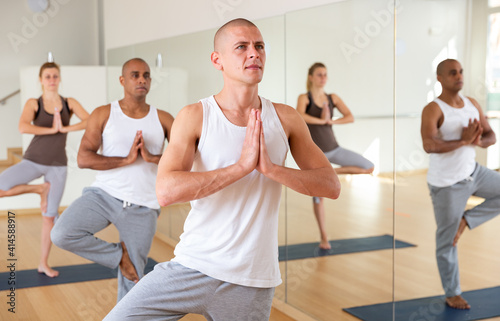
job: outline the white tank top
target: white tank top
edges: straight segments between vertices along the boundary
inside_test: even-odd
[[[184,231],[174,251],[175,256],[174,261],[219,280],[239,285],[265,288],[274,287],[282,283],[278,262],[278,214],[282,187],[280,183],[267,178],[256,170],[220,191],[201,199],[191,202],[191,210],[185,222]],[[237,162],[240,157],[247,128],[236,126],[227,119],[212,96],[202,100],[203,110],[203,127],[192,171],[209,171],[229,166]],[[267,99],[260,97],[262,105],[262,118],[267,149],[273,163],[283,166],[289,148],[287,138],[273,104]]]
[[[473,145],[467,145],[446,153],[431,153],[427,180],[429,184],[438,187],[443,187],[450,186],[466,178],[472,174],[475,168],[475,149]],[[479,120],[479,113],[477,109],[467,97],[460,95],[464,103],[464,107],[460,108],[454,108],[438,98],[433,101],[438,104],[444,115],[444,120],[439,129],[440,138],[447,141],[460,139],[464,127],[468,126],[469,119],[475,119]]]
[[[131,118],[124,114],[119,105],[118,101],[111,102],[111,108],[109,117],[102,134],[102,155],[110,157],[126,157],[129,153],[137,131],[142,129],[142,134],[147,148],[150,153],[157,155],[162,154],[165,137],[165,134],[159,119],[157,109],[151,106],[148,114],[144,117],[140,119]],[[98,171],[96,179],[92,186],[99,187],[112,196],[125,202],[156,209],[160,208],[156,197],[155,186],[157,170],[157,164],[144,161],[140,155],[133,164],[113,169]]]

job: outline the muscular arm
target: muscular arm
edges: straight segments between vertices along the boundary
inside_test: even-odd
[[[26,103],[23,109],[20,119],[18,127],[20,133],[24,134],[45,135],[49,135],[54,134],[58,132],[57,124],[55,122],[52,127],[44,127],[33,125],[32,123],[35,118],[36,113],[38,109],[38,104],[36,99],[29,99]]]
[[[255,168],[257,158],[243,149],[240,161],[227,167],[207,172],[191,172],[196,150],[197,144],[201,134],[203,115],[201,102],[183,108],[173,123],[170,140],[166,150],[160,160],[156,184],[156,191],[159,204],[163,206],[202,198],[211,195],[245,176]],[[258,136],[255,132],[255,126],[247,126],[247,136],[252,135],[258,142]],[[253,168],[251,162],[247,160],[253,156],[254,160]],[[253,146],[258,155],[258,147]]]
[[[328,123],[328,120],[312,116],[306,113],[306,109],[308,104],[309,104],[309,100],[307,94],[301,94],[298,98],[297,107],[297,111],[303,119],[307,124],[318,125],[323,125]]]
[[[464,128],[460,139],[456,140],[445,141],[439,137],[439,127],[443,120],[443,114],[437,103],[431,102],[423,109],[421,121],[421,133],[424,150],[428,153],[444,153],[452,151],[466,145],[472,144],[476,139],[480,132],[479,122],[474,122],[470,121],[468,127]]]
[[[96,108],[92,113],[88,119],[86,130],[81,142],[77,158],[77,163],[80,168],[88,168],[98,170],[106,170],[121,167],[133,163],[137,158],[139,151],[139,143],[141,135],[140,131],[136,135],[129,154],[127,157],[107,157],[97,153],[102,143],[102,133],[110,113],[110,105],[107,105]]]
[[[308,129],[298,113],[289,106],[279,104],[275,104],[276,109],[289,139],[289,143],[292,155],[300,169],[299,170],[278,165],[272,163],[268,157],[263,134],[261,134],[261,145],[258,169],[262,174],[300,193],[312,196],[325,197],[336,199],[340,193],[340,183],[336,174],[328,160],[312,140]]]
[[[65,133],[71,132],[72,131],[76,131],[80,130],[85,129],[89,116],[88,112],[84,109],[78,101],[72,98],[68,98],[68,104],[69,108],[81,121],[75,124],[61,127],[60,132]]]
[[[476,100],[468,96],[469,99],[478,110],[480,117],[479,123],[482,130],[478,138],[474,143],[476,145],[483,148],[486,148],[496,143],[496,136],[494,132],[488,122],[480,106]]]
[[[331,94],[331,97],[336,107],[342,115],[342,117],[334,120],[329,120],[329,124],[333,125],[334,124],[343,124],[350,123],[354,122],[354,118],[350,110],[342,100],[340,97],[334,94]]]
[[[162,110],[157,110],[159,119],[165,134],[165,137],[168,141],[174,119],[170,114]],[[145,143],[141,136],[139,147],[140,153],[142,158],[147,162],[159,164],[162,154],[155,155],[151,154],[145,145]]]

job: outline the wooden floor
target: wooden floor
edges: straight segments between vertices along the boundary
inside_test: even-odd
[[[359,320],[341,310],[344,308],[391,302],[393,294],[396,301],[443,295],[435,257],[435,220],[424,173],[397,177],[395,186],[392,179],[365,175],[342,177],[342,191],[338,201],[326,200],[328,232],[331,239],[338,239],[393,234],[393,226],[397,239],[417,245],[416,247],[397,249],[393,254],[393,250],[386,250],[291,261],[281,268],[289,289],[278,288],[277,295],[286,297],[286,302],[320,320]],[[500,285],[500,216],[471,231],[466,230],[458,243],[462,290],[466,291],[491,287]],[[288,191],[287,239],[289,244],[318,241],[310,198]],[[482,200],[474,197],[469,200],[469,208]],[[499,316],[488,320],[500,320]]]
[[[389,302],[394,298],[398,301],[443,294],[434,256],[434,243],[435,223],[424,174],[396,178],[395,191],[392,179],[365,175],[342,177],[342,192],[339,200],[326,200],[328,230],[331,239],[340,239],[392,234],[394,226],[397,239],[418,245],[411,248],[378,251],[323,257],[280,263],[283,282],[276,290],[276,297],[319,320],[358,320],[341,309],[350,307]],[[16,290],[16,315],[8,314],[6,300],[7,291],[0,292],[0,320],[100,320],[115,305],[116,291],[116,280],[105,280]],[[459,244],[462,289],[466,291],[500,285],[500,216],[473,230],[464,232]],[[311,199],[288,190],[284,194],[280,220],[281,225],[279,239],[280,244],[292,244],[318,241],[317,229],[311,208]],[[19,215],[16,219],[16,250],[18,270],[33,269],[37,266],[39,255],[40,215]],[[81,264],[90,262],[73,254],[54,247],[50,261],[53,266]],[[172,258],[172,248],[156,238],[149,256],[159,262]],[[7,244],[6,217],[0,217],[0,244]],[[117,241],[119,236],[112,226],[99,233],[102,238]],[[7,272],[7,247],[0,249],[0,272]],[[293,320],[273,309],[271,320]],[[201,316],[189,315],[182,320],[205,320]],[[473,198],[469,201],[471,206],[479,201]],[[393,279],[393,261],[395,274]],[[393,218],[393,208],[396,214]]]
[[[8,291],[0,291],[1,302],[0,307],[0,320],[54,321],[81,320],[100,320],[115,306],[117,283],[116,279],[49,286],[16,290],[16,314],[14,315],[8,312],[8,307],[5,303]],[[36,269],[40,251],[38,247],[39,243],[41,218],[37,215],[21,215],[16,218],[16,236],[17,242],[16,246],[17,270]],[[76,255],[53,246],[49,263],[54,266],[60,266],[93,263]],[[159,262],[168,260],[173,257],[173,249],[163,242],[155,239],[149,256]],[[4,244],[0,258],[1,265],[0,272],[7,271],[6,267],[7,249],[6,235],[7,217],[0,217],[0,244]],[[110,226],[96,235],[109,241],[119,241],[118,233],[114,227]],[[289,321],[294,320],[273,309],[271,320],[278,321]],[[188,321],[205,320],[205,318],[197,315],[189,315],[181,319]],[[0,282],[7,282],[7,280],[0,280]]]

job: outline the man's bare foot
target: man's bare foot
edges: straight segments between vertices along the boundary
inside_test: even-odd
[[[46,183],[41,184],[41,193],[40,191],[41,202],[40,204],[42,214],[47,212],[48,197],[48,195],[50,188],[50,183],[48,182],[44,182]]]
[[[325,250],[330,250],[331,248],[331,246],[328,240],[322,240],[319,245],[319,248]]]
[[[119,265],[122,275],[126,278],[136,283],[139,281],[139,278],[136,271],[134,266],[128,254],[128,252],[124,243],[125,242],[121,242],[122,247],[123,251],[122,257],[120,262]]]
[[[467,226],[467,222],[463,216],[462,218],[459,225],[458,229],[453,241],[453,246],[456,246],[460,237],[464,231]]]
[[[460,295],[456,295],[458,296],[448,297],[446,299],[446,304],[452,308],[457,309],[463,310],[471,308],[467,301]]]
[[[55,277],[57,277],[59,275],[59,271],[53,269],[46,265],[42,265],[41,263],[38,267],[38,273],[42,273],[52,278]]]

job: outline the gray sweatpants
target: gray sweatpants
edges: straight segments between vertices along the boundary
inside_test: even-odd
[[[33,180],[38,178],[44,175],[44,181],[50,183],[50,188],[47,200],[47,212],[42,214],[43,216],[56,217],[59,215],[59,207],[63,194],[65,186],[67,174],[67,166],[50,166],[38,164],[29,160],[23,159],[22,161],[4,170],[0,175],[0,190],[6,191],[15,186],[27,184]]]
[[[141,279],[144,275],[144,269],[147,262],[147,258],[156,229],[156,223],[160,210],[132,204],[126,204],[122,201],[111,196],[99,188],[88,187],[83,190],[82,196],[76,200],[65,210],[52,229],[51,236],[52,242],[59,247],[110,268],[117,268],[122,256],[122,247],[120,243],[110,243],[98,238],[93,235],[111,224],[115,225],[120,235],[120,241],[124,242],[131,260],[135,267],[137,274]],[[118,268],[118,301],[136,284],[124,277]]]
[[[105,321],[141,320],[158,321],[165,321],[178,320],[189,313],[201,314],[209,321],[213,320],[224,321],[230,320],[247,321],[263,321],[269,319],[274,292],[274,288],[259,288],[242,286],[221,281],[205,275],[200,272],[171,261],[157,264],[152,272],[148,273],[113,309],[105,318]]]
[[[361,168],[366,169],[374,168],[374,164],[363,156],[355,152],[348,150],[339,146],[333,150],[324,153],[328,160],[332,163],[343,167],[348,166],[352,166]],[[313,202],[319,205],[320,201],[320,197],[313,197]]]
[[[342,166],[350,166],[359,167],[365,169],[369,169],[374,167],[373,163],[361,155],[355,152],[343,148],[339,146],[333,150],[324,153],[325,155],[331,163],[336,164]]]
[[[474,228],[500,214],[500,173],[488,169],[478,164],[475,170],[471,176],[451,186],[445,187],[436,187],[429,184],[430,194],[432,199],[437,226],[436,237],[436,254],[439,272],[446,297],[451,297],[461,294],[459,275],[457,248],[452,243],[457,232],[460,221],[464,217],[470,229]],[[465,206],[471,194],[485,199],[482,203],[471,209],[464,212]]]

